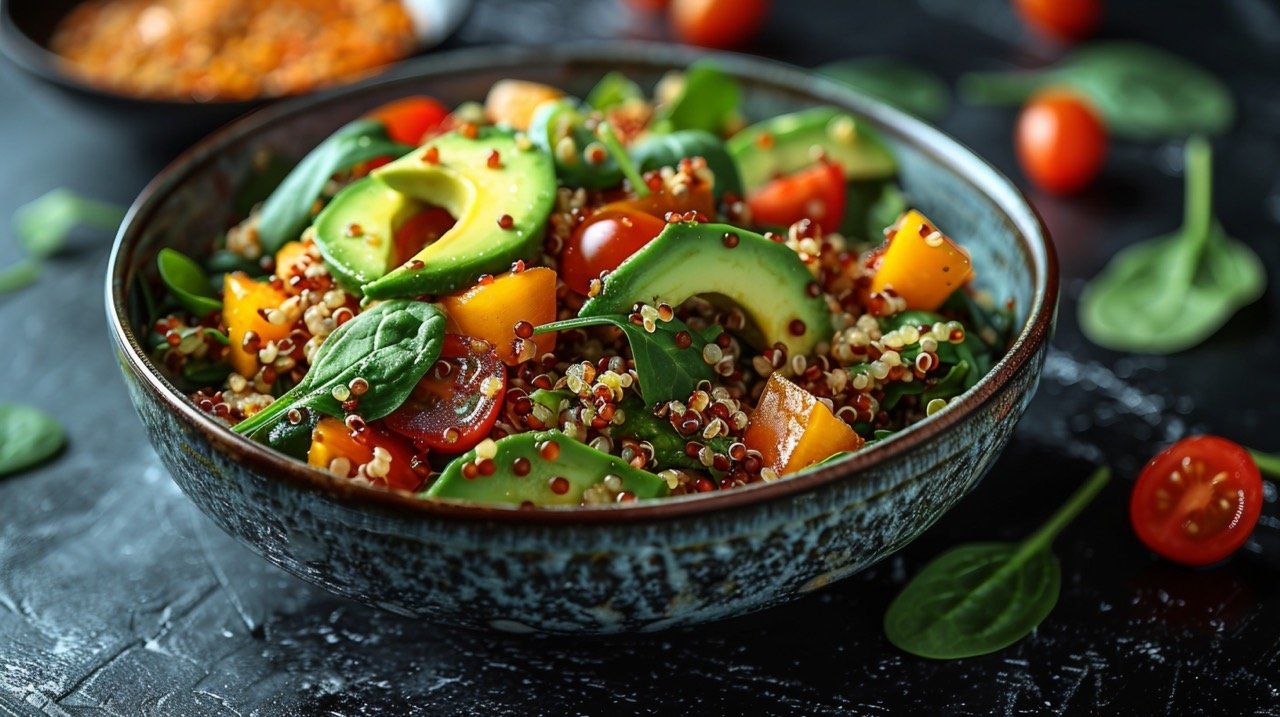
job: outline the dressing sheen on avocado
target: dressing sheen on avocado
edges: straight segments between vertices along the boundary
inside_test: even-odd
[[[771,118],[746,128],[728,140],[727,149],[738,165],[743,185],[750,192],[778,176],[788,174],[812,165],[815,160],[815,147],[842,167],[845,177],[850,180],[888,178],[897,171],[893,156],[877,135],[861,121],[846,113],[829,107],[821,107]]]
[[[530,258],[537,253],[542,234],[555,199],[556,181],[554,168],[549,156],[532,146],[520,149],[512,136],[495,130],[482,132],[477,139],[469,139],[456,132],[437,137],[418,149],[373,172],[371,178],[412,201],[440,206],[456,218],[455,226],[400,267],[362,286],[363,293],[372,299],[446,293],[469,286],[481,275],[503,272],[517,259]],[[329,217],[332,222],[361,224],[369,220],[373,227],[395,212],[383,204],[397,202],[390,194],[380,201],[343,203],[349,211]]]
[[[702,224],[690,222],[669,224],[657,237],[607,275],[600,294],[586,301],[578,316],[597,316],[630,312],[635,303],[678,305],[693,295],[722,296],[740,307],[759,335],[757,340],[764,348],[783,342],[790,355],[808,354],[818,342],[829,339],[833,333],[830,310],[820,293],[813,293],[814,277],[792,249],[759,235],[727,224]]]

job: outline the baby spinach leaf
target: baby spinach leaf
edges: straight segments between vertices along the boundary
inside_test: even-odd
[[[1088,479],[1048,522],[1021,543],[979,543],[955,547],[931,561],[897,596],[885,614],[884,627],[888,640],[897,647],[916,656],[937,659],[957,659],[995,652],[1024,638],[1051,612],[1058,598],[1061,580],[1059,563],[1051,551],[1051,544],[1060,531],[1080,513],[1109,480],[1110,471],[1102,466]]]
[[[322,415],[315,411],[305,411],[303,420],[298,423],[294,424],[287,420],[278,422],[267,432],[266,443],[273,448],[292,457],[305,461],[311,445],[313,432]]]
[[[25,258],[12,265],[0,270],[0,294],[17,291],[33,283],[39,278],[41,271],[41,265],[36,259]]]
[[[215,291],[208,277],[201,266],[185,254],[167,247],[160,250],[157,256],[157,265],[162,280],[176,300],[186,309],[196,316],[203,316],[222,309],[222,302],[216,298]]]
[[[624,421],[612,429],[612,435],[616,438],[631,438],[650,443],[653,447],[653,462],[649,469],[660,470],[671,468],[707,469],[698,459],[685,454],[685,446],[692,441],[710,446],[714,452],[727,454],[733,439],[718,437],[708,440],[698,436],[684,437],[666,420],[654,415],[647,405],[636,399],[628,399],[621,404],[624,414]]]
[[[645,172],[663,167],[676,167],[683,158],[703,157],[714,177],[713,191],[717,200],[726,192],[742,197],[744,193],[737,165],[728,153],[722,141],[710,133],[700,130],[682,130],[666,134],[650,134],[631,147],[631,155],[640,172]]]
[[[643,92],[637,84],[621,72],[613,71],[603,76],[586,97],[586,104],[595,110],[601,111],[606,110],[631,100],[643,98]]]
[[[18,209],[14,215],[15,233],[30,256],[40,259],[50,256],[60,249],[73,230],[81,225],[113,232],[119,225],[125,214],[125,209],[115,204],[88,199],[64,188],[58,188],[51,191]]]
[[[1235,101],[1229,89],[1215,76],[1189,61],[1160,49],[1135,42],[1116,41],[1095,43],[1072,52],[1055,67],[1039,71],[974,73],[960,77],[959,91],[966,100],[978,104],[1019,105],[1036,91],[1049,86],[1065,86],[1084,94],[1103,116],[1109,132],[1118,137],[1140,140],[1154,140],[1182,137],[1198,132],[1217,134],[1229,129],[1235,118]]]
[[[191,359],[184,362],[181,372],[183,379],[194,386],[205,387],[220,386],[229,375],[231,371],[230,365],[222,361],[217,362]]]
[[[65,432],[53,417],[33,407],[8,403],[0,403],[0,476],[14,474],[35,466],[56,455],[65,444]]]
[[[313,206],[332,176],[361,162],[384,156],[399,157],[414,148],[391,140],[382,121],[361,119],[344,126],[325,139],[302,159],[262,204],[258,226],[260,242],[265,253],[274,253],[286,242],[297,238],[310,222]]]
[[[651,127],[653,132],[671,132],[690,129],[698,129],[717,135],[723,135],[732,118],[737,115],[741,101],[741,89],[736,79],[726,74],[713,62],[701,61],[691,64],[684,73],[681,90],[673,100],[659,108]]]
[[[378,303],[337,328],[325,341],[315,355],[310,369],[299,383],[268,406],[233,427],[234,432],[252,436],[269,427],[294,408],[307,408],[336,418],[344,415],[341,403],[331,394],[335,388],[348,385],[354,378],[361,377],[369,383],[369,389],[359,400],[358,412],[367,422],[384,417],[402,404],[413,388],[439,356],[445,331],[445,318],[436,305],[412,300],[392,300]]]
[[[846,207],[840,230],[846,237],[879,243],[883,238],[883,230],[894,223],[908,207],[905,196],[893,180],[879,179],[850,180],[846,185]]]
[[[1266,271],[1255,253],[1245,245],[1227,236],[1212,216],[1211,151],[1207,141],[1197,136],[1188,142],[1186,152],[1186,193],[1183,225],[1176,233],[1136,244],[1116,254],[1106,268],[1085,287],[1079,306],[1079,318],[1082,330],[1095,344],[1118,350],[1151,353],[1171,353],[1195,346],[1213,334],[1240,308],[1260,298],[1266,286]]]
[[[703,336],[691,330],[678,319],[656,322],[655,329],[651,334],[643,326],[631,323],[625,314],[571,318],[535,328],[535,334],[599,326],[613,326],[623,331],[629,342],[635,362],[641,396],[648,405],[671,400],[686,400],[701,380],[712,380],[716,377],[713,368],[702,359],[702,350],[707,342]],[[681,349],[676,345],[675,336],[681,332],[689,333],[691,346]]]
[[[935,121],[944,116],[950,105],[950,94],[946,84],[937,76],[914,65],[892,57],[863,57],[834,62],[818,67],[816,72],[849,86],[864,94],[926,120]]]
[[[615,186],[621,182],[624,175],[612,153],[599,162],[588,162],[584,155],[584,150],[597,139],[585,125],[586,114],[578,105],[577,100],[569,97],[539,105],[531,120],[527,135],[533,143],[552,158],[556,166],[556,177],[567,187],[601,188]],[[572,151],[566,151],[567,143],[572,143]]]

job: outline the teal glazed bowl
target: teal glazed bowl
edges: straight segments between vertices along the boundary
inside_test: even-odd
[[[778,481],[727,491],[624,506],[534,510],[433,501],[348,483],[242,438],[196,409],[149,358],[138,338],[145,328],[144,295],[158,249],[167,245],[198,254],[235,219],[232,196],[266,154],[297,159],[330,132],[373,106],[407,94],[430,94],[449,104],[482,98],[491,83],[507,76],[549,83],[582,94],[607,71],[620,70],[646,84],[705,55],[674,46],[613,44],[602,46],[468,50],[410,63],[400,75],[371,84],[279,104],[237,121],[194,146],[159,175],[135,202],[115,242],[108,271],[107,306],[114,346],[133,402],[158,454],[182,490],[217,524],[267,560],[321,587],[394,612],[457,625],[516,632],[609,633],[656,630],[725,618],[777,605],[842,579],[890,555],[917,537],[975,486],[999,455],[1037,387],[1054,321],[1059,283],[1054,254],[1042,223],[1012,183],[967,149],[928,125],[799,69],[738,55],[716,56],[723,68],[741,80],[752,120],[820,104],[842,107],[867,119],[895,148],[910,200],[971,250],[982,286],[1014,307],[1019,328],[1011,348],[990,374],[954,403],[919,424],[840,462]]]

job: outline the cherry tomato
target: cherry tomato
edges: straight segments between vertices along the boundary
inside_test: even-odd
[[[1130,504],[1131,523],[1142,542],[1153,551],[1171,560],[1191,565],[1207,565],[1226,558],[1246,542],[1259,518],[1263,496],[1260,472],[1250,454],[1236,443],[1216,436],[1196,436],[1178,442],[1153,458],[1142,471],[1135,485]]]
[[[454,225],[455,219],[445,210],[439,207],[429,206],[415,214],[398,227],[394,232],[395,252],[394,264],[398,266],[408,261],[424,247],[436,241]]]
[[[686,43],[711,48],[725,49],[734,47],[751,39],[762,27],[768,11],[768,0],[673,0],[671,15],[672,28],[679,39]]]
[[[384,419],[385,425],[393,431],[409,438],[421,449],[430,449],[450,453],[458,453],[468,450],[488,436],[500,412],[506,389],[506,369],[492,347],[487,342],[449,333],[445,338],[440,358],[417,385],[403,405]]]
[[[394,141],[417,147],[423,139],[438,132],[444,125],[450,114],[448,108],[431,98],[415,95],[380,106],[366,116],[380,121],[386,126],[388,135]]]
[[[786,227],[806,217],[830,232],[840,226],[845,211],[846,189],[844,173],[838,164],[827,162],[820,162],[812,166],[791,175],[774,179],[764,186],[750,193],[746,200],[755,222],[764,225]]]
[[[636,208],[628,202],[618,202],[604,205],[573,230],[560,256],[560,275],[568,287],[579,294],[587,295],[592,280],[599,278],[600,272],[612,270],[658,235],[667,226],[664,221]]]
[[[1014,5],[1024,22],[1038,32],[1065,42],[1077,41],[1092,35],[1098,26],[1101,14],[1101,0],[1015,0]]]
[[[1107,140],[1106,129],[1096,112],[1078,96],[1058,90],[1047,90],[1032,97],[1019,116],[1016,129],[1016,148],[1019,162],[1028,178],[1043,190],[1056,194],[1067,194],[1078,190],[1089,184],[1100,171],[1106,151]]]

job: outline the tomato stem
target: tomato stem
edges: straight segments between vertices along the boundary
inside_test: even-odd
[[[642,176],[635,167],[610,123],[602,120],[597,127],[596,133],[598,138],[613,157],[621,170],[633,186],[633,190],[640,199],[646,197],[651,193]]]
[[[1021,558],[1047,548],[1061,531],[1086,507],[1111,478],[1111,472],[1107,466],[1099,466],[1085,482],[1050,519],[1020,545],[1016,557]]]
[[[1254,460],[1261,473],[1270,479],[1280,481],[1280,455],[1265,453],[1251,449],[1246,449]]]

